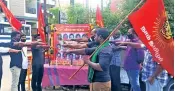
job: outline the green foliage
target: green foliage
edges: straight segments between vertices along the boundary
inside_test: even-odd
[[[88,12],[87,8],[84,7],[80,4],[74,4],[74,6],[72,5],[67,8],[67,16],[68,20],[67,20],[69,24],[83,24],[88,23]]]
[[[174,0],[164,0],[165,8],[168,15],[168,19],[171,29],[171,30],[173,34],[174,37]]]
[[[50,15],[48,18],[48,22],[51,24],[57,24],[59,20],[58,16],[59,12],[59,8],[58,7],[54,7],[54,8],[49,9],[49,13],[53,14],[54,15]]]
[[[114,30],[115,27],[125,18],[134,7],[138,4],[140,0],[124,0],[119,4],[116,5],[119,6],[120,6],[116,13],[111,13],[109,6],[104,8],[103,15],[104,23],[105,27],[109,29],[110,30]],[[119,30],[120,30],[122,34],[126,34],[128,29],[130,28],[130,25],[128,21],[125,21],[121,26]]]

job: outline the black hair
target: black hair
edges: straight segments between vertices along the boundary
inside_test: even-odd
[[[106,39],[108,37],[110,33],[107,28],[100,28],[98,29],[97,30],[97,34],[96,32],[97,35],[103,37],[101,38]]]
[[[32,37],[35,39],[38,39],[36,38],[40,36],[40,34],[36,34]]]
[[[11,33],[11,39],[15,37],[19,34],[22,34],[20,32],[14,31]]]

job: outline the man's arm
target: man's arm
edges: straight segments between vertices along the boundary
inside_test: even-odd
[[[84,63],[89,65],[90,66],[94,69],[98,71],[103,71],[103,70],[100,65],[99,63],[94,63],[90,61],[88,57],[84,56],[86,57],[83,57]]]
[[[86,58],[83,58],[84,62],[90,66],[94,69],[98,71],[106,71],[104,70],[108,69],[109,66],[108,66],[110,63],[111,59],[111,55],[108,53],[100,53],[99,56],[99,63],[94,63],[88,60],[90,59]]]
[[[119,45],[126,45],[130,46],[134,48],[143,48],[141,44],[141,43],[128,42],[117,42],[114,44]]]
[[[84,42],[88,42],[88,39],[86,38],[79,38],[77,39],[71,39],[71,41]]]
[[[0,47],[0,51],[1,49],[0,53],[6,53],[10,52],[17,53],[21,51],[22,50],[17,50],[9,48],[4,47]]]
[[[48,45],[36,45],[36,48],[40,48],[49,49],[51,47]]]
[[[73,48],[74,49],[78,49],[87,48],[88,47],[86,43],[84,44],[63,44],[63,47]]]
[[[79,55],[90,55],[94,52],[96,48],[95,47],[93,48],[89,48],[77,49],[64,51],[62,52],[69,54],[73,53]]]
[[[148,80],[150,83],[151,84],[155,83],[154,82],[154,80],[163,70],[162,66],[159,64],[158,63],[155,71],[152,76],[149,77]]]

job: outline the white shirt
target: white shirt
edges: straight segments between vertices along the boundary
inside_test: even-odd
[[[22,65],[22,69],[27,69],[28,68],[28,64],[27,51],[27,47],[23,47],[22,50],[22,59],[23,57]]]
[[[10,48],[6,47],[0,47],[0,53],[5,53],[9,52]]]

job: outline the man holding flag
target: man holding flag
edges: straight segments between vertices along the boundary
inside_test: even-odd
[[[91,81],[91,91],[110,91],[111,89],[111,81],[109,73],[109,66],[111,61],[112,55],[112,50],[111,46],[107,45],[110,43],[106,42],[95,52],[90,60],[86,57],[83,58],[84,62],[89,65],[88,79],[90,83]],[[96,34],[95,37],[95,41],[99,43],[100,44],[102,44],[106,39],[109,35],[109,31],[108,30],[104,28],[99,28],[101,29],[98,29]],[[91,50],[86,50],[86,53],[92,54],[93,51],[92,50],[90,51]]]

